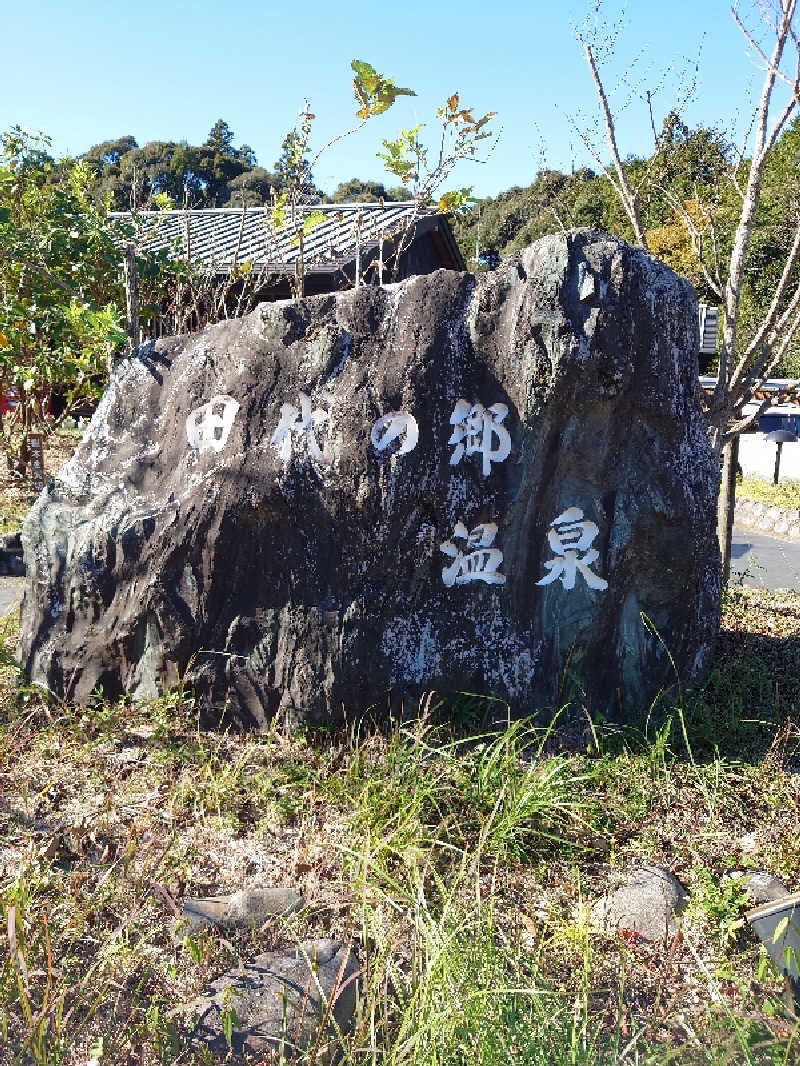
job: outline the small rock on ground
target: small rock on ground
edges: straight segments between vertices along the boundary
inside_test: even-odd
[[[269,917],[281,914],[287,914],[301,909],[305,904],[303,897],[291,887],[254,887],[240,890],[230,895],[184,900],[181,909],[181,914],[175,925],[174,936],[179,942],[185,935],[198,932],[205,928],[216,926],[225,929],[249,928],[260,924]]]
[[[229,1050],[223,1027],[224,1011],[235,1011],[230,1050],[236,1063],[241,1057],[283,1047],[287,1060],[293,1061],[293,1047],[305,1049],[316,1044],[320,1052],[328,1040],[336,1041],[337,1032],[346,1033],[355,1011],[357,962],[344,944],[330,940],[306,941],[296,949],[263,953],[244,964],[242,968],[229,971],[212,983],[206,992],[193,1006],[199,1018],[192,1034],[192,1042],[196,1050],[204,1047],[214,1054],[226,1055]],[[327,1017],[326,1032],[319,1033],[321,1022]]]
[[[757,906],[780,899],[789,894],[789,888],[782,882],[765,870],[752,870],[732,871],[723,876],[723,880],[736,880],[740,882],[742,888]]]
[[[670,871],[662,867],[648,866],[636,872],[628,881],[615,891],[599,899],[592,909],[592,922],[610,932],[621,930],[634,932],[646,940],[653,941],[661,940],[675,931],[674,917],[684,911],[688,898],[686,890]]]

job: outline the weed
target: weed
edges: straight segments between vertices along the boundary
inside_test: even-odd
[[[713,943],[724,949],[735,939],[745,923],[744,912],[751,905],[751,901],[741,882],[737,879],[732,877],[717,879],[705,868],[695,864],[693,871],[690,912],[701,918],[706,927],[707,934]]]

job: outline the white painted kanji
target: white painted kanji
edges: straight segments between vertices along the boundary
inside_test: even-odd
[[[227,395],[217,395],[206,404],[196,409],[186,419],[186,432],[189,445],[200,452],[211,449],[219,453],[225,445],[239,409],[239,403],[233,398]]]
[[[497,403],[488,408],[479,403],[471,404],[465,399],[458,399],[449,422],[455,427],[447,444],[456,446],[450,460],[450,465],[457,465],[464,455],[468,456],[477,453],[482,454],[482,470],[484,477],[490,473],[492,463],[500,463],[509,456],[511,448],[511,440],[508,430],[501,424],[508,413],[508,406],[502,403]]]
[[[280,420],[270,442],[279,452],[285,463],[291,458],[294,435],[306,438],[309,455],[319,463],[326,465],[330,462],[326,441],[321,449],[315,433],[329,420],[329,412],[321,408],[312,410],[312,400],[307,394],[300,392],[298,397],[299,407],[285,402],[281,407]]]
[[[493,546],[499,527],[493,523],[480,524],[469,531],[462,521],[458,521],[454,528],[453,540],[446,541],[440,545],[440,551],[454,561],[442,570],[442,579],[446,587],[480,580],[490,584],[505,584],[505,576],[497,571],[503,560],[503,552]],[[457,539],[464,542],[461,546],[454,543]]]
[[[416,447],[419,437],[419,429],[417,421],[412,414],[405,412],[391,412],[380,417],[372,426],[370,437],[373,447],[379,452],[384,451],[391,443],[405,433],[404,439],[395,454],[399,455],[409,453]]]
[[[590,520],[586,520],[581,508],[569,507],[552,521],[548,533],[548,541],[556,557],[545,561],[544,566],[551,572],[537,582],[540,586],[548,585],[560,578],[564,590],[574,589],[577,573],[581,574],[589,588],[599,591],[608,589],[608,582],[590,569],[599,557],[599,552],[590,546],[599,532],[599,527]]]

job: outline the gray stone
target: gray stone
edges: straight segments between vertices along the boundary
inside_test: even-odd
[[[6,552],[22,554],[21,531],[13,531],[0,535],[0,549]]]
[[[291,1061],[294,1046],[305,1050],[319,1039],[319,1048],[324,1047],[327,1040],[336,1041],[337,1031],[347,1033],[355,1010],[357,961],[343,944],[328,939],[304,943],[297,949],[264,953],[245,963],[242,968],[230,971],[214,981],[193,1007],[198,1020],[191,1036],[195,1049],[205,1046],[214,1054],[225,1054],[229,1051],[223,1028],[223,1011],[233,1009],[239,1022],[233,1029],[231,1050],[236,1059],[283,1047],[287,1061]],[[324,1032],[319,1031],[324,1018],[327,1022]]]
[[[723,880],[735,880],[740,882],[742,888],[757,906],[780,899],[789,894],[789,889],[783,882],[766,871],[762,870],[747,870],[745,871],[732,871],[723,875]]]
[[[17,549],[6,549],[0,548],[0,575],[5,576],[25,576],[25,566],[21,548]]]
[[[628,931],[637,933],[646,940],[655,941],[662,940],[677,929],[673,918],[684,911],[688,901],[686,890],[669,870],[656,866],[648,866],[636,872],[625,884],[596,902],[591,913],[593,923],[609,932]]]
[[[23,551],[20,531],[10,532],[11,533],[0,534],[0,575],[7,576],[25,576],[25,570],[23,558]]]
[[[221,323],[193,336],[160,339],[120,362],[75,455],[35,503],[22,534],[29,568],[18,653],[34,681],[81,703],[101,685],[105,696],[151,697],[183,676],[207,717],[262,725],[276,713],[289,722],[322,722],[393,700],[411,702],[430,689],[482,692],[509,701],[515,714],[553,709],[571,700],[611,717],[644,712],[665,686],[699,681],[710,661],[719,615],[719,569],[714,517],[718,473],[697,400],[697,309],[691,287],[655,259],[607,235],[581,231],[548,237],[480,277],[443,271],[394,285],[261,306],[244,319]],[[419,431],[394,435],[393,411],[413,414]],[[555,519],[578,522],[570,534],[558,534]]]
[[[291,887],[254,887],[240,890],[230,895],[183,900],[181,914],[176,923],[175,936],[177,940],[208,927],[219,927],[225,929],[243,929],[259,925],[272,916],[291,913],[300,910],[305,904],[304,898]]]

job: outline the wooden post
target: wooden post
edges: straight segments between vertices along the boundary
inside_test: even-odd
[[[31,476],[34,489],[37,494],[41,492],[44,488],[45,483],[44,476],[44,454],[42,434],[37,432],[29,432],[27,438],[28,452],[30,460],[31,470]]]
[[[124,269],[126,297],[127,321],[127,331],[132,351],[139,346],[139,300],[135,248],[134,244],[128,244],[125,249]]]

